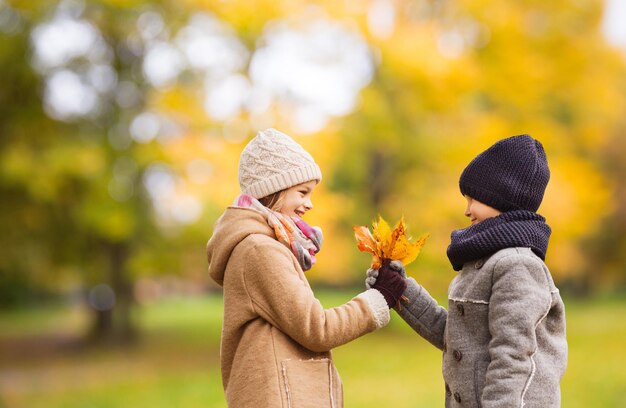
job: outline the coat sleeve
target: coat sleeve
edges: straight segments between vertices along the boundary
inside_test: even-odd
[[[252,246],[248,254],[247,266],[244,275],[246,289],[255,309],[259,315],[303,346],[315,352],[324,352],[355,339],[367,333],[386,325],[389,321],[389,310],[382,294],[373,288],[362,293],[343,305],[325,310],[308,285],[301,277],[295,266],[293,257],[287,248],[272,241],[257,240]]]
[[[486,374],[482,398],[482,407],[511,406],[522,406],[524,395],[535,374],[535,362],[533,358],[538,348],[536,332],[536,327],[548,314],[551,300],[549,287],[542,263],[538,259],[519,254],[506,257],[498,261],[494,268],[492,292],[489,305],[489,327],[491,338],[489,345],[490,362]]]
[[[412,278],[407,278],[407,288],[403,295],[408,299],[408,303],[401,302],[402,307],[396,309],[399,315],[406,321],[409,326],[425,339],[439,349],[443,349],[444,338],[444,334],[447,318],[447,310],[438,304],[436,300],[420,285]]]

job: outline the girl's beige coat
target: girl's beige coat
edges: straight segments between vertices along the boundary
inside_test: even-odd
[[[333,363],[330,350],[387,324],[389,320],[389,312],[383,296],[377,290],[368,290],[342,306],[325,310],[314,296],[301,268],[289,249],[279,242],[261,214],[255,210],[230,207],[219,219],[207,247],[210,276],[224,288],[224,317],[221,344],[222,381],[229,407],[343,407],[342,383]]]

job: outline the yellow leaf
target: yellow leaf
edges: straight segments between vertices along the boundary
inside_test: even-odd
[[[429,235],[425,234],[418,238],[416,242],[412,244],[407,241],[403,245],[406,249],[402,255],[399,254],[400,258],[398,259],[404,264],[402,265],[407,265],[415,260],[421,251],[421,249],[424,245]]]
[[[386,257],[392,259],[401,259],[393,256],[396,249],[396,245],[401,238],[405,238],[407,242],[405,234],[405,226],[403,216],[394,229],[391,235],[388,246],[385,253]]]
[[[382,260],[378,255],[374,255],[372,261],[371,267],[374,269],[380,269],[380,268],[382,265]]]
[[[372,268],[379,269],[385,259],[394,260],[398,260],[407,265],[415,260],[419,254],[426,241],[428,234],[421,235],[415,243],[410,242],[411,238],[406,236],[406,227],[403,216],[399,221],[393,231],[385,220],[380,215],[378,220],[373,223],[373,230],[372,234],[367,226],[354,226],[355,235],[357,242],[358,249],[364,252],[368,252],[373,255],[372,264]]]
[[[353,227],[355,235],[357,241],[358,249],[362,251],[368,252],[376,256],[377,251],[376,244],[374,238],[367,227],[363,226],[355,226]]]
[[[373,222],[373,236],[377,244],[379,251],[378,255],[383,258],[385,258],[387,248],[391,239],[391,231],[389,225],[379,214],[379,218],[377,222]]]

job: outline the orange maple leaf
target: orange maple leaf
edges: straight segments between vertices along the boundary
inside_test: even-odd
[[[406,236],[406,227],[403,216],[392,231],[388,224],[380,215],[377,221],[373,222],[373,228],[371,233],[367,226],[354,226],[355,237],[357,241],[357,246],[360,251],[371,253],[373,255],[372,264],[372,268],[377,269],[381,267],[384,260],[398,260],[407,265],[415,260],[421,251],[421,249],[425,244],[428,234],[421,235],[414,244],[410,242],[411,238]]]

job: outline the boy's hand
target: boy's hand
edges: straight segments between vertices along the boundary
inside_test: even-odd
[[[406,278],[406,273],[405,269],[403,265],[400,261],[395,260],[385,264],[381,267],[381,271],[383,268],[387,268],[392,271],[399,274],[404,278]],[[379,275],[379,271],[375,269],[369,268],[366,273],[365,285],[367,289],[371,289],[374,285]]]
[[[401,262],[397,260],[393,260],[387,265],[382,265],[384,266],[380,268],[382,269],[386,266],[391,270],[395,272],[400,274],[403,278],[406,278],[406,271],[404,266]]]
[[[366,273],[365,285],[367,289],[372,289],[372,287],[376,282],[377,277],[378,279],[378,270],[370,268],[369,268]]]
[[[368,269],[365,283],[368,289],[377,289],[384,297],[390,309],[399,305],[399,300],[403,298],[403,294],[406,289],[407,285],[405,278],[406,274],[402,263],[398,261],[392,261],[386,260],[378,271],[372,268]]]

